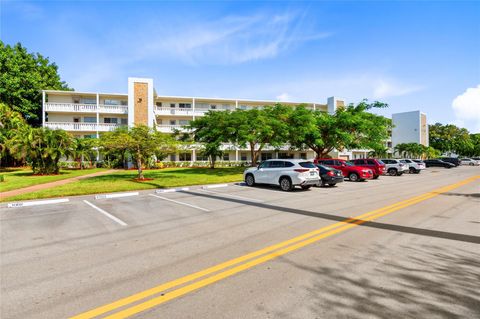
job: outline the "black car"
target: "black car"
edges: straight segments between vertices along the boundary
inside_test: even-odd
[[[319,169],[319,173],[321,178],[321,185],[324,186],[326,185],[334,187],[336,184],[344,181],[344,177],[342,173],[342,171],[329,167],[318,164],[316,164],[317,168]]]
[[[451,163],[456,166],[459,166],[461,163],[459,158],[453,157],[442,157],[437,159],[444,161],[445,162]]]
[[[451,163],[443,161],[444,160],[435,159],[431,159],[429,160],[424,160],[426,167],[439,167],[450,168],[455,167],[455,165]]]

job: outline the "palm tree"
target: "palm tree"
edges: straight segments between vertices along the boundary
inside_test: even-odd
[[[79,165],[79,169],[83,169],[82,163],[85,158],[89,158],[90,166],[92,166],[91,161],[93,148],[95,145],[96,140],[89,138],[80,138],[76,137],[78,138],[74,138],[72,152],[72,157]]]

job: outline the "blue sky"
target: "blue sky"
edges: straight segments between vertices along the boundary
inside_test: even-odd
[[[8,44],[20,42],[30,50],[44,54],[57,64],[63,80],[78,91],[99,91],[127,93],[127,77],[153,77],[157,94],[290,100],[325,103],[328,96],[341,96],[349,102],[357,102],[364,98],[387,102],[390,106],[383,114],[421,109],[426,113],[430,122],[452,123],[466,127],[473,132],[480,132],[480,1],[391,1],[243,2],[83,1],[31,1],[1,1],[1,40]]]

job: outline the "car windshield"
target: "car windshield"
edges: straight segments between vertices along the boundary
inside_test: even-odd
[[[316,166],[311,162],[299,162],[299,165],[305,168],[316,168]]]
[[[348,161],[347,161],[344,163],[348,166],[355,166],[352,162]]]
[[[379,160],[376,161],[381,165],[385,165],[385,163],[383,161]]]

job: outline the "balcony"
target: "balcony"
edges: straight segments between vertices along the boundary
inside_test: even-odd
[[[69,112],[92,113],[97,113],[97,110],[99,113],[120,114],[128,114],[128,106],[118,105],[108,105],[100,104],[97,109],[97,104],[88,104],[66,103],[45,103],[45,111],[50,112]]]
[[[191,108],[178,108],[160,107],[156,107],[155,110],[155,114],[158,115],[166,115],[187,116],[202,116],[206,113],[211,110],[214,111],[221,111],[224,109],[214,109],[200,108],[196,108],[195,110]]]
[[[79,131],[96,132],[96,131],[103,132],[112,131],[119,127],[123,125],[119,124],[103,123],[98,124],[94,123],[76,122],[46,122],[44,126],[53,129],[62,129],[66,131]]]
[[[184,128],[184,125],[157,125],[157,130],[163,133],[174,133],[175,130],[177,130],[181,132],[188,132],[189,130]]]

